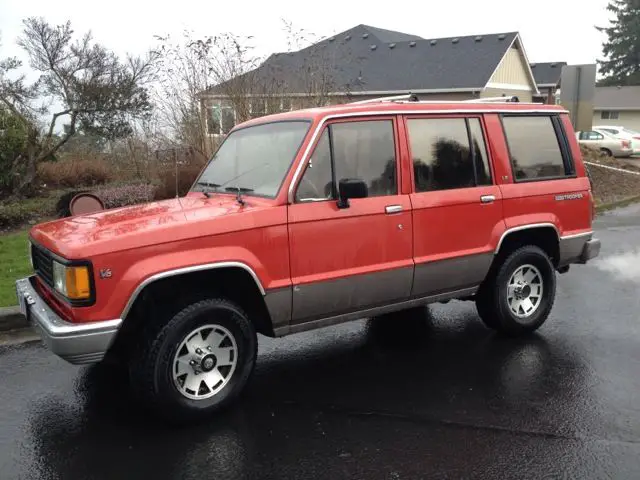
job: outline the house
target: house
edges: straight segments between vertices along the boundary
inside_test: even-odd
[[[545,63],[535,63],[529,64],[533,73],[537,87],[540,95],[534,96],[533,100],[539,102],[552,104],[556,104],[556,94],[560,87],[562,68],[567,65],[567,62],[549,62]]]
[[[530,101],[539,93],[519,32],[512,32],[443,38],[429,38],[363,25],[359,25],[298,51],[272,54],[255,70],[209,89],[201,95],[201,105],[206,112],[209,134],[224,134],[237,122],[265,114],[294,109],[368,99],[376,97],[414,93],[421,99],[440,100],[459,100],[488,97],[517,95],[523,101]]]
[[[623,126],[629,129],[640,132],[640,86],[600,86],[595,88],[593,125],[612,125]]]

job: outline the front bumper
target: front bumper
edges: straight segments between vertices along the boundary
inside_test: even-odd
[[[53,311],[41,297],[34,286],[34,276],[16,280],[16,290],[20,309],[29,323],[36,329],[46,345],[52,352],[72,364],[86,364],[99,362],[104,356],[112,342],[122,322],[121,319],[82,324],[73,324],[65,321]]]

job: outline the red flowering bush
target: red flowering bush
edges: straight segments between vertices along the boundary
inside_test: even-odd
[[[115,208],[149,202],[154,199],[156,188],[154,185],[146,184],[132,184],[126,185],[107,187],[92,191],[104,202],[106,208]]]

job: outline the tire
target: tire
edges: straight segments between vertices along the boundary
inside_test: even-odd
[[[149,407],[162,417],[173,423],[185,423],[211,415],[221,410],[239,396],[253,372],[257,354],[257,336],[253,325],[241,308],[228,300],[217,298],[198,301],[181,310],[166,322],[151,322],[142,332],[139,343],[130,360],[130,377],[132,390],[145,408]],[[196,346],[201,349],[196,354]]]
[[[479,315],[486,326],[508,336],[517,336],[529,334],[537,330],[547,319],[552,309],[555,300],[556,282],[555,270],[547,254],[538,246],[528,245],[511,252],[489,275],[480,289],[476,301],[476,307]]]
[[[600,150],[603,155],[607,157],[612,157],[613,155],[611,150],[604,148],[603,148]]]

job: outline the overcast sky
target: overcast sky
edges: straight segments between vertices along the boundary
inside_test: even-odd
[[[261,54],[287,50],[282,27],[282,17],[295,25],[322,36],[337,33],[362,23],[376,27],[400,31],[425,37],[439,37],[519,31],[531,62],[566,61],[572,64],[595,62],[601,55],[602,35],[594,29],[594,25],[605,25],[608,19],[607,0],[539,0],[532,2],[509,0],[465,0],[384,2],[381,9],[374,1],[322,0],[317,2],[281,0],[210,1],[178,0],[108,0],[100,3],[83,0],[0,0],[0,30],[1,38],[0,57],[20,54],[14,41],[22,29],[21,20],[28,16],[42,16],[52,23],[60,23],[70,19],[77,33],[93,30],[95,38],[118,53],[141,53],[152,45],[154,34],[180,34],[185,28],[207,36],[228,31],[244,35],[253,35]]]

